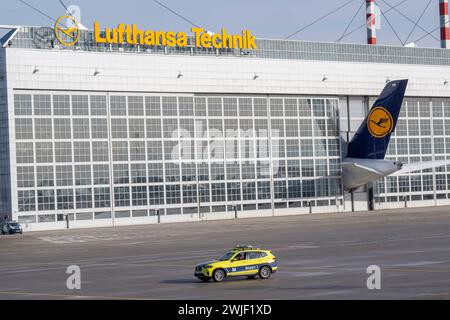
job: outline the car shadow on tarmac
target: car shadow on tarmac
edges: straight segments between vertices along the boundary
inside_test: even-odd
[[[211,283],[216,283],[212,280],[208,281],[209,282],[202,282],[201,280],[197,279],[166,279],[168,280],[163,280],[159,283],[164,284],[199,284],[206,283],[204,284]],[[243,282],[241,281],[248,282],[256,282],[257,279],[241,278],[227,278],[222,281],[223,282]]]

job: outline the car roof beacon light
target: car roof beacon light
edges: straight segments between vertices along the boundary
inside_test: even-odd
[[[238,244],[240,245],[237,245],[233,248],[236,250],[240,250],[253,249],[253,246],[249,245],[244,245]]]

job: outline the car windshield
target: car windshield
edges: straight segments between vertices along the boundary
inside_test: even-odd
[[[217,260],[219,261],[226,261],[230,259],[235,253],[233,252],[228,252],[222,256]]]
[[[8,224],[12,227],[18,227],[19,226],[18,223],[10,223]]]

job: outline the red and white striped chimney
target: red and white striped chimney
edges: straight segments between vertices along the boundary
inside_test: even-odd
[[[450,48],[450,30],[449,13],[449,9],[448,0],[440,0],[440,7],[439,5],[440,13],[440,21],[441,43],[441,48],[446,48],[446,49]]]
[[[367,44],[371,45],[375,45],[377,44],[376,31],[376,13],[375,0],[366,0],[366,10],[367,32]]]

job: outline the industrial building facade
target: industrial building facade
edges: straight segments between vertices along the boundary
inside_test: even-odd
[[[444,167],[387,178],[351,194],[342,189],[341,160],[346,151],[346,144],[363,120],[375,98],[389,79],[407,78],[410,82],[396,130],[392,137],[386,159],[396,159],[406,163],[450,158],[450,55],[448,50],[270,40],[257,40],[258,50],[181,48],[101,45],[92,42],[92,32],[83,32],[76,47],[68,48],[56,45],[51,28],[17,27],[2,39],[0,54],[0,140],[1,216],[21,222],[26,230],[67,228],[66,215],[71,227],[84,227],[186,221],[391,208],[450,204],[450,168]]]

